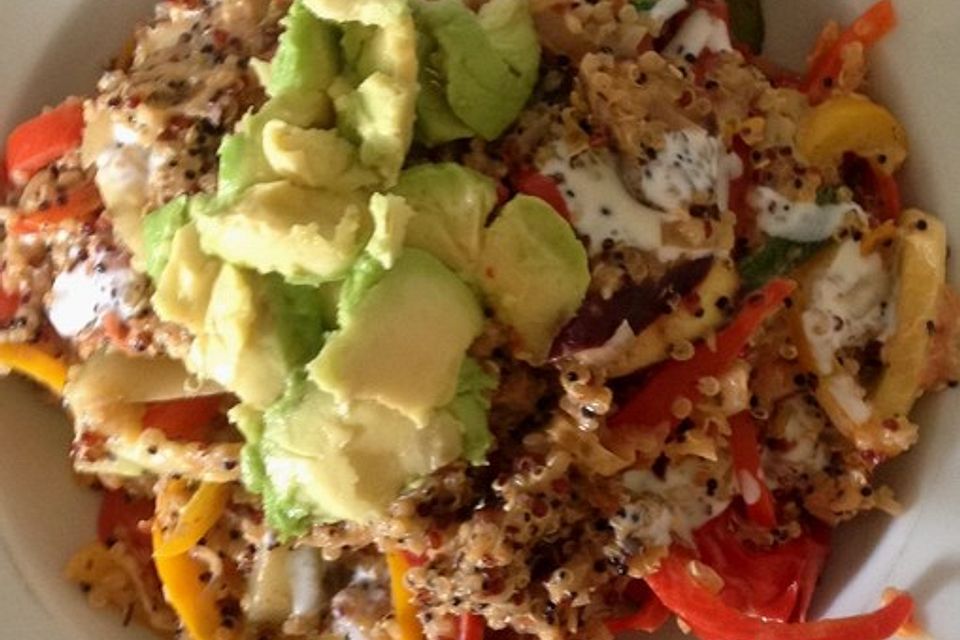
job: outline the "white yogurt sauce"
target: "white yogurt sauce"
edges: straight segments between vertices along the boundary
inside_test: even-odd
[[[821,375],[833,371],[835,353],[844,347],[862,346],[872,339],[883,339],[890,331],[892,324],[890,299],[892,292],[891,278],[877,253],[862,256],[859,243],[848,239],[842,243],[828,268],[813,284],[807,308],[802,315],[803,329]]]
[[[723,144],[720,140],[707,134],[703,129],[692,128],[668,132],[665,136],[665,148],[643,167],[642,189],[647,199],[653,204],[667,212],[673,213],[688,209],[696,194],[710,194],[721,209],[726,209],[728,202],[729,180],[742,172],[742,165],[736,154],[726,154]]]
[[[714,462],[691,456],[669,465],[662,480],[649,469],[633,470],[624,473],[623,481],[626,488],[637,494],[652,494],[659,497],[669,507],[672,517],[670,524],[671,531],[688,540],[693,531],[726,509],[732,498],[723,488],[728,485],[723,479],[729,473],[729,465],[722,461]],[[715,477],[718,487],[711,496],[705,487],[706,477]]]
[[[141,285],[138,276],[129,268],[109,268],[101,271],[90,269],[88,263],[84,263],[74,270],[61,273],[53,283],[48,314],[50,321],[60,336],[67,338],[74,338],[84,330],[97,322],[107,312],[116,312],[124,321],[134,315],[138,310],[124,300],[130,289]]]
[[[689,54],[699,57],[705,49],[717,53],[733,50],[728,28],[725,22],[704,9],[697,9],[684,22],[677,33],[665,49],[664,53],[669,56],[683,57]]]
[[[661,221],[662,213],[637,201],[626,189],[619,175],[614,158],[605,150],[588,151],[568,160],[561,149],[558,157],[552,158],[541,166],[541,172],[557,180],[559,189],[570,207],[573,225],[579,233],[588,238],[591,252],[600,252],[604,241],[608,239],[652,252],[662,245]]]
[[[750,204],[758,214],[758,227],[768,235],[798,242],[818,242],[829,238],[836,234],[850,213],[865,220],[865,212],[855,203],[843,203],[819,205],[814,202],[794,202],[768,187],[757,187],[750,193]]]

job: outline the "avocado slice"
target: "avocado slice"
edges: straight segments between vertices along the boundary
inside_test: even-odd
[[[148,214],[143,221],[143,236],[146,273],[155,281],[160,277],[169,260],[174,237],[179,229],[189,221],[188,210],[189,201],[187,196],[181,196]]]
[[[362,166],[356,148],[332,130],[302,128],[280,120],[272,120],[264,126],[262,134],[263,153],[268,164],[275,174],[299,186],[349,192],[371,188],[377,185],[380,179],[375,172]]]
[[[245,480],[250,488],[263,495],[267,520],[283,537],[302,535],[313,522],[348,520],[366,522],[384,514],[389,504],[411,480],[423,476],[456,459],[462,448],[460,424],[446,412],[438,412],[427,425],[419,425],[397,412],[375,402],[363,401],[351,404],[348,412],[341,411],[332,396],[306,381],[294,380],[283,399],[259,417],[252,412],[240,413],[248,439],[243,456]]]
[[[337,131],[357,145],[361,164],[378,172],[384,184],[389,187],[395,183],[413,138],[416,99],[419,89],[417,81],[418,69],[415,26],[406,0],[304,0],[306,6],[320,18],[341,24],[344,36],[341,42],[344,64],[340,77],[331,85],[329,92],[334,101],[337,115]]]
[[[305,7],[301,0],[295,0],[287,14],[281,21],[284,30],[279,39],[278,47],[270,66],[269,81],[266,88],[271,97],[297,92],[308,93],[323,93],[330,86],[340,70],[340,52],[338,44],[339,34],[336,26],[319,18]]]
[[[404,171],[397,185],[392,192],[403,197],[417,213],[409,222],[406,229],[406,245],[430,252],[463,277],[472,281],[477,270],[482,245],[485,224],[497,201],[496,185],[491,179],[475,171],[454,163],[420,165]]]
[[[415,212],[401,196],[390,194],[374,194],[371,198],[369,206],[374,225],[374,232],[366,248],[366,252],[381,263],[387,269],[391,268],[402,251],[408,225],[415,216]]]
[[[347,272],[369,238],[371,225],[365,197],[360,193],[343,193],[299,187],[285,181],[254,185],[223,212],[212,215],[198,215],[196,221],[204,250],[229,262],[254,269],[261,273],[279,273],[292,283],[316,283],[339,279]]]
[[[518,196],[507,204],[488,230],[481,258],[481,285],[499,319],[514,329],[519,339],[517,346],[518,356],[540,363],[547,355],[554,337],[565,323],[575,314],[585,296],[590,280],[586,250],[569,225],[552,207],[540,199],[528,196]]]
[[[423,142],[431,145],[462,137],[463,129],[457,125],[457,119],[475,133],[488,140],[496,139],[513,123],[531,95],[538,76],[540,47],[527,2],[523,0],[492,0],[482,6],[476,15],[458,0],[419,0],[414,4],[415,16],[421,35],[421,56],[428,71],[421,74],[426,88],[417,106]],[[441,85],[448,108],[444,107],[436,88]],[[424,52],[431,43],[437,44],[434,51]]]
[[[154,309],[162,321],[183,325],[188,331],[197,334],[202,330],[206,311],[214,284],[220,271],[221,265],[220,261],[205,254],[201,249],[200,237],[195,224],[191,223],[177,229],[172,239],[168,260],[156,283],[156,289],[151,301]]]
[[[257,408],[268,407],[283,394],[286,379],[307,361],[315,356],[323,340],[322,301],[318,290],[308,287],[289,286],[277,277],[264,278],[225,262],[213,286],[202,329],[196,336],[187,359],[188,367],[202,377],[214,380],[233,392],[246,403]]]
[[[311,379],[322,390],[332,394],[338,404],[367,400],[376,401],[419,424],[425,424],[433,410],[450,402],[456,394],[457,378],[467,349],[483,327],[483,312],[473,293],[457,276],[429,253],[408,248],[390,270],[383,275],[343,317],[344,323],[339,331],[331,335],[318,357],[306,367]]]

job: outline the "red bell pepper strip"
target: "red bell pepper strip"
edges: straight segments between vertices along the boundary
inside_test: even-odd
[[[571,216],[567,203],[554,180],[534,170],[530,169],[521,172],[514,181],[516,192],[540,198],[552,207],[565,219],[569,221]]]
[[[902,210],[902,204],[899,187],[895,177],[887,173],[874,167],[873,175],[878,203],[878,207],[877,216],[881,222],[889,220],[894,221],[898,219]]]
[[[482,616],[466,613],[460,615],[458,622],[458,627],[457,640],[484,640],[486,625],[485,620]]]
[[[7,292],[0,281],[0,324],[6,323],[14,318],[19,308],[21,297],[18,293]]]
[[[692,358],[685,361],[670,360],[653,373],[650,379],[625,405],[621,410],[612,416],[609,423],[611,427],[633,426],[654,428],[666,422],[673,428],[681,421],[673,413],[674,403],[680,398],[686,398],[693,402],[700,400],[702,396],[697,386],[701,378],[720,375],[729,370],[763,322],[777,311],[780,306],[796,287],[796,282],[778,278],[770,282],[758,292],[748,296],[744,306],[734,321],[716,335],[714,348],[704,342],[698,345]]]
[[[747,410],[731,417],[729,421],[731,431],[730,442],[734,473],[750,519],[761,527],[772,528],[776,526],[776,511],[773,496],[762,475],[758,441],[757,426],[752,416]]]
[[[71,99],[59,106],[19,125],[8,137],[6,151],[6,167],[8,175],[18,183],[24,183],[37,172],[81,144],[84,125],[82,101]]]
[[[807,525],[801,535],[788,541],[768,546],[760,546],[744,539],[741,534],[743,523],[740,507],[736,504],[694,531],[693,537],[700,561],[712,568],[725,581],[720,597],[726,604],[746,614],[771,620],[788,621],[803,621],[820,575],[825,565],[830,546],[829,529],[815,522]]]
[[[117,540],[125,542],[139,556],[148,560],[152,552],[152,540],[149,528],[141,528],[141,522],[148,521],[153,517],[155,509],[153,500],[132,497],[122,490],[104,492],[97,522],[97,532],[99,540],[105,545]]]
[[[668,557],[661,561],[660,569],[645,578],[648,584],[666,606],[689,625],[702,640],[885,640],[891,637],[911,618],[914,608],[913,600],[906,594],[898,594],[887,604],[873,613],[858,616],[813,622],[784,622],[752,617],[725,603],[723,599],[695,581],[687,571],[690,556],[683,550],[675,548]]]
[[[218,395],[154,403],[148,404],[142,420],[143,427],[161,430],[171,440],[190,442],[201,442],[208,441],[215,418],[222,413],[223,397]]]
[[[605,624],[609,632],[614,635],[631,631],[640,631],[648,633],[653,633],[659,630],[670,618],[672,614],[652,592],[645,582],[638,580],[630,583],[623,594],[640,607],[634,612],[624,616],[608,619]]]
[[[50,230],[69,220],[75,220],[81,222],[87,222],[94,219],[103,206],[98,189],[94,183],[86,183],[67,194],[66,199],[62,204],[55,204],[46,209],[33,212],[18,214],[9,221],[7,228],[10,233],[17,234],[33,233]]]
[[[843,67],[843,52],[846,47],[859,42],[865,49],[875,44],[893,29],[897,23],[897,17],[891,0],[882,0],[875,4],[843,31],[835,43],[824,51],[811,62],[809,71],[804,81],[803,88],[813,102],[820,102],[829,95],[831,88],[835,85]]]

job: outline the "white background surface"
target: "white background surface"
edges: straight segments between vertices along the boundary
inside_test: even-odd
[[[0,381],[0,638],[24,640],[129,640],[152,637],[141,630],[121,628],[118,616],[90,612],[78,591],[61,579],[62,569],[72,551],[93,538],[96,500],[72,481],[67,460],[70,431],[65,419],[22,382]],[[883,471],[907,508],[896,521],[876,514],[841,529],[835,537],[837,544],[818,600],[820,613],[849,614],[872,609],[887,584],[912,590],[921,607],[921,617],[938,640],[960,640],[960,419],[960,392],[947,392],[924,404],[917,418],[922,426],[919,447]],[[905,122],[913,142],[905,201],[933,211],[948,221],[953,247],[960,236],[960,142],[960,4],[955,0],[898,0],[901,28],[870,57],[874,64],[872,88]],[[148,15],[150,0],[0,0],[0,132],[70,93],[90,93],[101,65],[122,45],[136,19]],[[869,3],[859,0],[767,0],[769,48],[778,58],[800,64],[819,27],[829,16],[848,20]],[[956,261],[950,266],[954,281],[960,281]]]

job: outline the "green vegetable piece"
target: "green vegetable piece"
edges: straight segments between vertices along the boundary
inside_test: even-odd
[[[483,463],[493,443],[493,437],[489,429],[488,416],[490,405],[490,395],[498,386],[498,379],[484,370],[476,360],[468,357],[464,361],[459,374],[456,396],[446,408],[461,424],[463,439],[463,457],[472,464],[479,465]]]
[[[540,56],[540,48],[527,3],[522,0],[491,0],[475,15],[459,0],[420,0],[415,6],[415,17],[423,33],[430,34],[425,43],[436,42],[436,51],[429,53],[423,63],[429,68],[428,80],[442,77],[445,97],[451,112],[443,108],[436,88],[439,82],[427,82],[423,98],[418,102],[418,115],[427,122],[419,126],[428,144],[437,144],[462,131],[450,113],[483,138],[490,140],[497,138],[512,124],[529,99],[537,79]],[[431,126],[428,119],[439,115],[440,123]]]
[[[268,95],[274,97],[294,92],[309,93],[321,93],[330,86],[340,69],[339,35],[335,26],[318,18],[304,6],[302,0],[296,0],[281,23],[286,29],[279,39],[278,48],[271,65],[269,82],[267,86]]]
[[[577,311],[586,293],[590,278],[586,251],[570,226],[553,208],[542,200],[528,196],[518,196],[506,205],[488,230],[481,260],[481,285],[499,319],[514,329],[520,339],[518,356],[537,363],[544,359],[557,332]]]
[[[749,292],[758,289],[771,280],[777,277],[788,273],[811,258],[828,244],[827,242],[802,243],[775,237],[768,237],[764,245],[758,250],[740,262],[738,267],[741,277],[743,290]]]
[[[178,230],[188,222],[188,205],[189,201],[187,196],[181,196],[147,215],[143,222],[143,234],[146,262],[146,271],[151,278],[155,282],[159,279],[169,259],[174,236]]]
[[[753,53],[758,55],[762,53],[765,37],[765,23],[761,0],[727,0],[730,17],[730,28],[733,39],[748,46]]]

